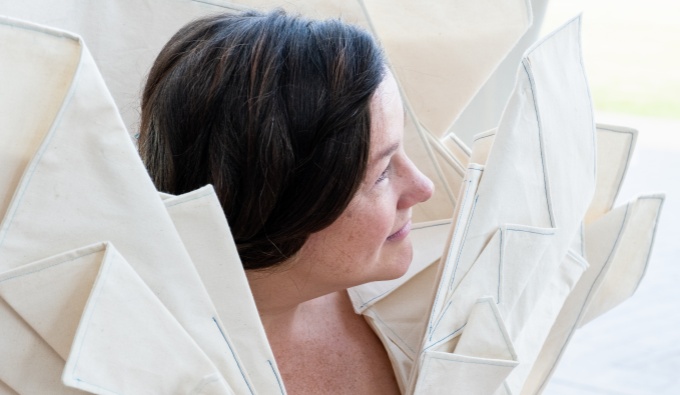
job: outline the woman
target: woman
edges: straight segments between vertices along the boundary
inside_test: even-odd
[[[413,252],[408,238],[411,207],[431,197],[433,184],[409,160],[402,145],[404,112],[395,79],[386,67],[382,53],[368,33],[335,20],[313,21],[276,11],[266,14],[252,12],[236,15],[219,15],[193,22],[181,29],[162,50],[150,73],[142,98],[142,122],[138,148],[158,189],[178,195],[209,183],[213,184],[229,221],[261,318],[288,391],[292,394],[347,393],[398,393],[393,371],[382,345],[362,317],[354,313],[345,289],[367,282],[397,278],[406,272]]]

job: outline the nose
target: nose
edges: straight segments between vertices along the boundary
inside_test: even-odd
[[[411,207],[418,203],[426,201],[432,197],[434,190],[434,185],[432,181],[420,171],[410,159],[406,159],[407,165],[407,171],[404,177],[404,187],[402,195],[399,201],[398,209],[406,209]]]

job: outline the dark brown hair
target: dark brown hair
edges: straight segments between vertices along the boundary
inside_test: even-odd
[[[214,185],[229,223],[245,269],[257,269],[270,267],[289,258],[301,248],[309,235],[330,225],[346,208],[362,181],[367,165],[370,136],[369,102],[385,74],[383,55],[371,36],[361,29],[336,20],[314,21],[275,11],[267,14],[255,12],[212,16],[189,23],[174,35],[162,50],[151,69],[142,97],[142,117],[139,144],[140,153],[157,188],[173,194],[185,193],[209,183]]]

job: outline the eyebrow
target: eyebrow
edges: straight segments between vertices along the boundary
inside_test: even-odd
[[[399,147],[400,146],[400,142],[396,142],[391,145],[380,152],[372,159],[372,162],[376,162],[390,155],[396,151]]]

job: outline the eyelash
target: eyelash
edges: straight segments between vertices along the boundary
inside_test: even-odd
[[[375,183],[377,184],[383,181],[388,178],[388,174],[390,169],[391,169],[391,165],[392,164],[388,165],[386,169],[382,172],[378,178]]]

